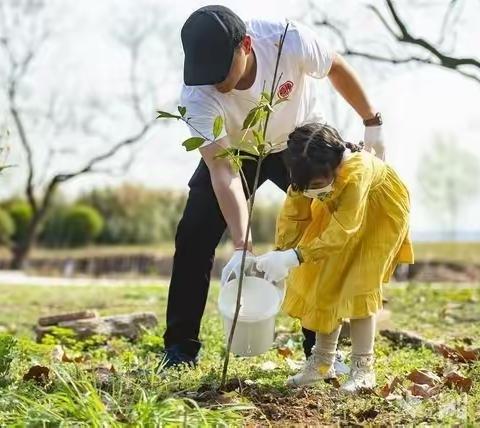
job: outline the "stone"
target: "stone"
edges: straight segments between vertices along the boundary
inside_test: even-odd
[[[59,322],[56,326],[73,330],[79,340],[85,339],[94,335],[102,335],[108,337],[125,337],[130,340],[137,340],[143,333],[145,329],[152,328],[159,324],[155,313],[148,312],[146,313],[137,313],[82,319]],[[55,326],[43,326],[38,325],[35,329],[37,336],[37,342],[40,342],[46,334],[51,334]]]
[[[57,325],[62,322],[77,320],[84,319],[98,318],[98,312],[93,310],[87,310],[83,311],[68,313],[42,317],[38,319],[38,326],[50,326]]]

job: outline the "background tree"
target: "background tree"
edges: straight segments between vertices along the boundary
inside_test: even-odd
[[[473,153],[458,146],[453,137],[449,136],[438,135],[432,149],[425,152],[420,160],[417,176],[422,202],[432,221],[438,223],[449,231],[450,239],[454,239],[456,230],[459,225],[457,223],[461,213],[466,210],[469,204],[474,201],[479,192],[478,170],[480,161]]]
[[[452,70],[480,84],[480,60],[474,56],[453,55],[452,51],[457,47],[456,43],[463,19],[470,14],[480,15],[480,3],[464,0],[451,0],[443,2],[424,2],[420,5],[418,1],[395,2],[391,0],[384,0],[383,4],[375,3],[369,3],[365,6],[377,19],[386,32],[386,37],[382,40],[369,39],[368,32],[356,33],[355,41],[351,35],[349,24],[333,18],[325,13],[326,7],[319,8],[317,3],[311,2],[311,10],[317,11],[317,17],[313,20],[316,26],[329,29],[337,38],[341,46],[338,52],[345,56],[359,57],[378,62],[390,64],[426,64]],[[437,16],[439,32],[437,39],[433,41],[418,35],[423,29],[412,29],[404,16],[409,9],[414,9],[416,13],[429,13],[433,20]],[[442,13],[431,12],[434,8],[442,8]]]
[[[32,212],[24,236],[12,245],[12,268],[21,268],[36,240],[42,222],[59,186],[78,177],[92,173],[123,174],[136,158],[134,147],[144,140],[153,125],[154,99],[154,77],[147,81],[144,74],[139,73],[139,64],[143,63],[143,46],[157,34],[160,13],[143,14],[144,19],[134,16],[119,20],[122,31],[112,31],[114,38],[127,55],[130,62],[128,88],[119,99],[100,99],[93,86],[91,94],[82,95],[78,93],[67,95],[54,87],[50,88],[35,80],[36,67],[50,58],[49,51],[55,41],[61,38],[62,34],[54,28],[53,22],[61,21],[52,16],[53,10],[47,7],[47,2],[39,0],[5,0],[0,3],[0,78],[2,94],[6,102],[12,131],[12,143],[18,142],[26,157],[19,170],[27,173],[22,192]],[[132,119],[125,124],[120,117],[120,112]],[[80,137],[83,144],[72,144],[73,139]]]

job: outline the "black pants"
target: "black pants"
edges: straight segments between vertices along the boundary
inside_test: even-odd
[[[167,326],[164,338],[166,348],[176,345],[185,353],[195,358],[200,348],[199,333],[201,320],[205,307],[209,288],[210,276],[216,248],[226,228],[226,223],[223,217],[212,186],[209,170],[202,159],[189,182],[190,190],[185,209],[178,226],[175,241],[176,248],[173,263],[173,269],[169,291],[167,311]],[[285,192],[288,188],[289,182],[288,174],[280,153],[268,155],[263,161],[258,185],[270,180]],[[242,168],[250,189],[252,190],[257,162],[250,160],[244,160]],[[305,339],[303,343],[305,352],[308,356],[315,341],[315,332],[303,329]]]

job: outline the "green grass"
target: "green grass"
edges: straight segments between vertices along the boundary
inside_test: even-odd
[[[274,348],[263,356],[250,358],[233,358],[229,374],[229,392],[220,396],[211,391],[218,386],[224,352],[222,325],[216,311],[217,286],[212,287],[201,332],[204,342],[200,366],[195,370],[154,372],[162,345],[167,289],[161,286],[132,286],[106,287],[41,287],[0,285],[1,298],[0,325],[15,332],[16,343],[14,347],[2,346],[6,339],[0,339],[0,377],[3,363],[8,366],[7,375],[0,379],[0,426],[228,426],[255,423],[270,424],[306,423],[319,424],[458,424],[474,426],[480,422],[480,363],[458,367],[461,373],[473,379],[474,385],[468,394],[446,388],[433,399],[406,399],[387,400],[373,394],[350,397],[341,396],[334,387],[325,383],[305,390],[289,391],[284,388],[285,378],[293,372],[285,358]],[[480,288],[461,289],[451,285],[439,287],[426,284],[408,284],[385,289],[395,327],[414,331],[430,339],[453,345],[461,343],[468,347],[480,347],[480,322],[465,321],[480,315],[478,307]],[[55,339],[50,338],[43,344],[33,343],[32,327],[40,315],[87,308],[98,309],[103,315],[136,311],[154,311],[159,317],[159,326],[146,334],[135,344],[119,339],[112,339],[105,343],[100,337],[79,343],[66,336]],[[414,369],[425,368],[431,370],[449,363],[441,357],[426,349],[397,348],[378,335],[376,349],[378,383],[382,385],[395,376],[404,377]],[[281,315],[278,321],[277,345],[293,348],[295,358],[301,358],[301,333],[297,322]],[[50,368],[50,380],[45,386],[23,381],[22,376],[36,363]],[[84,361],[79,363],[61,363],[52,360],[52,351],[57,341],[62,341],[69,357],[83,356]],[[275,363],[276,368],[264,367],[265,362]],[[349,352],[348,344],[342,344],[342,350]]]

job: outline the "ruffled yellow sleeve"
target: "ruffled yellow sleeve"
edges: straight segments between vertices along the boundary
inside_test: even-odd
[[[312,199],[304,196],[303,193],[294,191],[289,186],[286,199],[282,208],[277,218],[275,245],[277,250],[284,250],[296,247],[312,218],[311,213],[311,207]]]
[[[354,239],[358,233],[362,224],[366,211],[368,193],[371,182],[371,178],[366,174],[356,174],[345,186],[338,197],[336,208],[332,213],[328,225],[321,235],[307,243],[298,245],[297,249],[300,253],[301,258],[306,262],[315,262],[330,255],[331,254],[341,252],[349,240]]]

